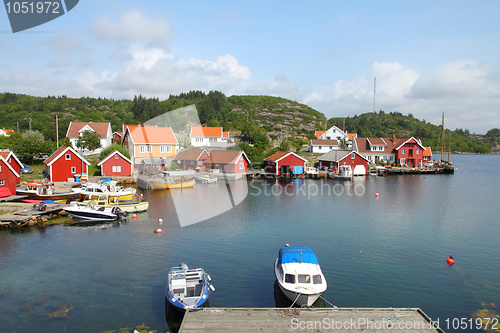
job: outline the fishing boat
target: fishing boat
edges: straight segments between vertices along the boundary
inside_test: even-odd
[[[41,182],[28,182],[25,188],[16,190],[17,195],[26,195],[28,200],[42,200],[40,201],[49,200],[66,200],[72,197],[79,198],[79,195],[74,192],[57,193],[54,191],[53,184],[49,183]]]
[[[120,198],[115,197],[105,194],[98,196],[97,200],[85,200],[77,203],[84,206],[90,203],[98,207],[103,207],[110,208],[117,207],[126,212],[130,213],[134,213],[147,211],[149,207],[149,203],[136,194],[134,194],[132,200],[120,200]]]
[[[349,165],[343,164],[345,165],[340,165],[339,168],[338,172],[334,173],[332,172],[328,173],[328,177],[330,178],[344,180],[352,180],[353,176],[353,174],[351,166]]]
[[[194,175],[194,171],[177,172],[175,171],[161,171],[156,175],[148,179],[149,187],[156,190],[161,189],[178,189],[191,188],[195,186],[195,181],[191,175]]]
[[[128,213],[123,211],[118,207],[98,207],[89,202],[86,206],[78,205],[75,201],[71,202],[63,208],[68,214],[71,218],[76,219],[100,221],[113,221],[128,215]]]
[[[122,188],[119,186],[117,186],[117,181],[105,181],[107,182],[87,183],[83,184],[79,187],[72,188],[72,191],[76,193],[80,193],[82,197],[82,200],[94,200],[98,199],[101,195],[105,194],[111,198],[119,198],[120,201],[132,200],[133,196],[136,192],[136,188]]]
[[[189,269],[187,265],[182,263],[178,266],[172,267],[167,276],[165,296],[168,301],[177,308],[183,310],[199,307],[203,305],[208,299],[210,292],[216,290],[210,283],[211,280],[209,275],[201,268]]]
[[[275,261],[274,270],[277,282],[280,288],[286,296],[298,306],[311,306],[321,295],[327,288],[327,282],[322,272],[316,256],[310,248],[304,247],[288,246],[288,245],[279,249],[279,256]]]

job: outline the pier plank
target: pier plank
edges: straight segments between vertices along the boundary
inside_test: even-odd
[[[180,328],[179,333],[202,332],[268,332],[272,333],[305,331],[310,332],[325,332],[334,330],[338,332],[419,332],[423,333],[432,332],[445,332],[430,323],[430,319],[418,308],[295,308],[204,308],[187,311]]]

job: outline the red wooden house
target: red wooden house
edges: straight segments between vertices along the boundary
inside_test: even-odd
[[[321,170],[326,170],[330,169],[336,172],[339,168],[340,165],[350,165],[353,171],[353,175],[367,175],[369,168],[369,160],[358,153],[359,152],[348,150],[333,150],[318,158],[319,163],[318,168]]]
[[[432,159],[432,152],[431,147],[425,147],[425,149],[423,153],[423,162],[430,162]]]
[[[421,166],[423,161],[423,153],[425,149],[421,142],[413,137],[409,138],[401,139],[395,147],[396,155],[396,160],[398,164],[403,166],[414,167]]]
[[[205,167],[208,169],[218,169],[223,172],[230,173],[247,173],[248,164],[251,162],[243,151],[220,150],[210,151],[210,156],[205,161]]]
[[[264,159],[264,169],[266,172],[273,173],[278,176],[286,174],[303,174],[305,170],[305,167],[307,160],[303,158],[292,152],[278,152]]]
[[[10,163],[1,156],[0,157],[0,197],[4,197],[16,194],[16,186],[19,182],[20,174],[14,170]]]
[[[101,168],[101,175],[109,177],[116,176],[130,176],[132,173],[132,161],[122,154],[117,150],[115,150],[112,152],[96,165]]]
[[[0,151],[0,156],[3,157],[6,162],[10,164],[13,169],[15,170],[18,175],[20,175],[20,169],[22,168],[23,164],[16,156],[12,151],[7,150],[5,151]],[[17,177],[17,184],[20,184],[20,179],[21,178]]]
[[[46,168],[46,174],[52,182],[62,182],[74,177],[83,173],[88,173],[88,166],[91,164],[81,156],[73,149],[70,147],[61,147],[44,161]]]
[[[209,157],[209,153],[204,149],[193,148],[191,149],[183,149],[178,152],[174,158],[175,161],[179,164],[181,169],[186,170],[195,170],[196,168],[200,168],[204,167],[204,163]]]

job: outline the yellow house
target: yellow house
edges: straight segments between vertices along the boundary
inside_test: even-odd
[[[171,128],[169,127],[164,127],[137,125],[124,125],[125,130],[122,141],[122,145],[128,149],[133,169],[138,170],[140,165],[151,164],[155,164],[161,169],[172,161],[176,154],[179,148],[179,144]]]

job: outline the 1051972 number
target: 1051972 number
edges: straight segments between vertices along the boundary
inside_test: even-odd
[[[8,14],[14,13],[15,14],[36,14],[34,13],[43,14],[41,13],[50,14],[48,13],[55,14],[60,14],[60,3],[56,1],[48,1],[28,2],[27,1],[19,2],[15,2],[6,2],[5,4]]]

